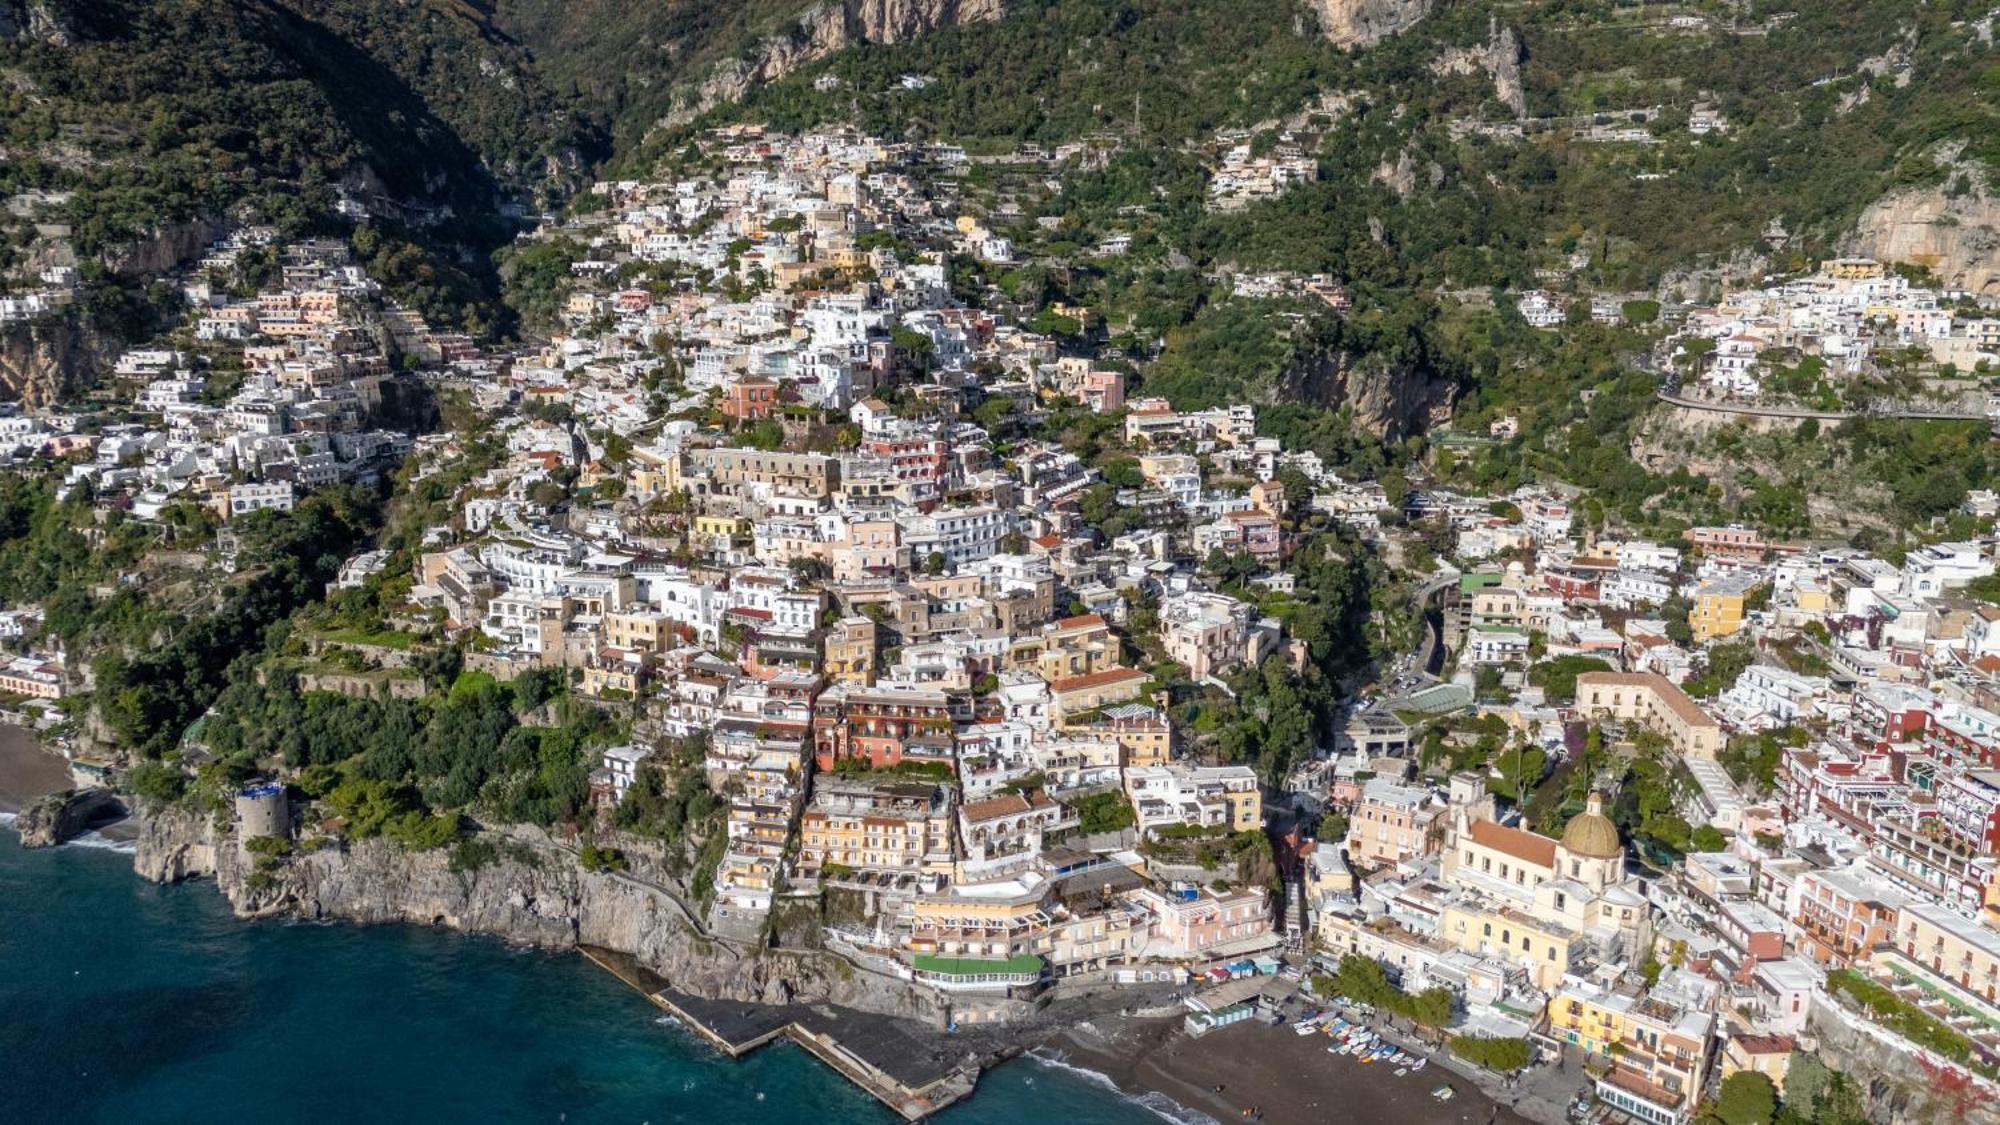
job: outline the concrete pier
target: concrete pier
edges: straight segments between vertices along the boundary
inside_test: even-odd
[[[929,1032],[896,1018],[820,1004],[775,1006],[706,999],[676,992],[666,979],[636,963],[632,956],[594,947],[582,947],[583,955],[639,992],[725,1054],[738,1058],[781,1037],[790,1039],[909,1121],[921,1120],[972,1094],[982,1069],[1015,1056],[1017,1048],[979,1043],[975,1039]]]

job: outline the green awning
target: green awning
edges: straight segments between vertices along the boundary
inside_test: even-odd
[[[913,956],[912,964],[917,971],[962,976],[986,974],[1008,974],[1012,975],[1039,974],[1045,965],[1040,955],[1027,954],[1004,959],[965,958],[923,954]]]

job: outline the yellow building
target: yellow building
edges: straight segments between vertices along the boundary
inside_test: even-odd
[[[1883,970],[1899,970],[1974,1007],[1993,1014],[2000,1003],[2000,931],[1934,904],[1912,904],[1903,906],[1898,913],[1892,945],[1876,950],[1871,962]]]
[[[1122,769],[1164,765],[1172,758],[1172,725],[1160,712],[1144,707],[1144,713],[1127,715],[1114,713],[1105,715],[1088,724],[1065,724],[1061,728],[1063,734],[1075,737],[1114,740],[1120,748]],[[1141,705],[1134,705],[1133,711],[1142,710]]]
[[[823,779],[814,786],[811,803],[802,816],[799,831],[799,872],[804,879],[820,875],[835,880],[847,873],[862,873],[911,881],[925,873],[944,874],[951,870],[953,820],[949,789],[926,782],[873,783]],[[890,883],[877,879],[874,885],[887,888]]]
[[[697,542],[707,542],[730,541],[748,530],[747,522],[739,517],[730,515],[699,515],[695,518],[693,527],[694,537]]]
[[[1549,1037],[1610,1061],[1610,1069],[1595,1081],[1597,1097],[1635,1119],[1659,1125],[1681,1125],[1692,1118],[1709,1064],[1715,1018],[1701,992],[1714,985],[1677,970],[1650,992],[1636,977],[1611,978],[1617,970],[1609,967],[1595,976],[1565,981],[1547,1007]]]
[[[1041,677],[1052,682],[1107,671],[1119,665],[1120,647],[1118,639],[1102,616],[1097,614],[1085,614],[1056,621],[1039,637],[1031,642],[1015,646],[1009,658],[1017,662],[1030,662]]]
[[[1586,672],[1577,676],[1575,708],[1579,715],[1589,719],[1608,718],[1616,721],[1642,724],[1666,738],[1674,750],[1684,757],[1712,760],[1724,744],[1721,725],[1675,684],[1657,673]]]
[[[1616,829],[1602,811],[1601,797],[1592,793],[1585,812],[1570,819],[1560,840],[1494,822],[1483,778],[1462,773],[1453,777],[1450,819],[1441,868],[1442,882],[1457,893],[1439,928],[1438,937],[1461,950],[1506,959],[1528,972],[1539,988],[1547,992],[1560,982],[1575,955],[1586,949],[1601,961],[1642,957],[1651,944],[1650,914],[1636,879],[1625,872],[1623,848]]]
[[[1765,1075],[1782,1098],[1784,1093],[1791,1056],[1796,1046],[1795,1041],[1788,1036],[1776,1035],[1745,1035],[1737,1034],[1726,1039],[1721,1057],[1719,1078],[1723,1080],[1740,1071],[1751,1071]]]
[[[1816,618],[1832,613],[1836,608],[1831,584],[1818,577],[1807,575],[1796,580],[1793,585],[1794,600],[1798,611]]]
[[[1762,583],[1755,575],[1729,575],[1709,580],[1698,587],[1689,616],[1693,642],[1701,644],[1734,635],[1744,627],[1748,600]]]
[[[1440,936],[1456,948],[1482,956],[1501,956],[1523,967],[1538,990],[1548,991],[1558,985],[1568,970],[1581,935],[1562,925],[1543,920],[1510,906],[1470,899],[1447,904],[1440,925]]]
[[[1056,680],[1050,683],[1056,717],[1060,720],[1088,710],[1137,699],[1148,678],[1145,673],[1129,668],[1118,667],[1099,672]]]
[[[662,612],[611,612],[603,617],[603,632],[605,643],[615,649],[654,653],[664,653],[677,645],[673,620]]]
[[[832,680],[859,684],[865,686],[872,685],[876,680],[877,624],[871,619],[859,614],[839,620],[828,633],[825,641],[824,671]]]
[[[1043,903],[1046,884],[1010,881],[999,884],[963,884],[943,893],[917,895],[912,907],[911,929],[905,946],[911,953],[960,958],[1001,960],[1024,956],[1048,953],[1052,918]]]
[[[645,657],[640,653],[608,648],[600,650],[583,668],[581,688],[584,695],[596,698],[637,698],[646,682],[647,668]]]

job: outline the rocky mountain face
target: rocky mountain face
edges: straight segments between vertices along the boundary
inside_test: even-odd
[[[1526,93],[1522,78],[1522,45],[1512,28],[1495,26],[1483,47],[1447,48],[1433,64],[1433,70],[1440,74],[1463,74],[1484,73],[1492,80],[1496,99],[1504,103],[1519,117],[1527,114]]]
[[[0,0],[0,40],[22,38],[40,41],[53,46],[64,46],[69,42],[70,30],[59,9],[48,0]]]
[[[892,45],[945,27],[1002,18],[1006,12],[1006,0],[845,0],[843,7],[846,22],[861,42]]]
[[[894,44],[949,27],[999,19],[1007,13],[1007,0],[825,0],[803,11],[783,32],[765,38],[750,56],[722,61],[676,98],[674,107],[655,127],[674,128],[694,120],[715,107],[782,78],[846,48],[863,44]]]
[[[1389,441],[1400,440],[1448,420],[1459,390],[1456,383],[1431,369],[1426,362],[1395,362],[1378,355],[1358,355],[1343,349],[1314,349],[1297,356],[1275,388],[1277,401],[1308,403],[1350,411],[1356,425]]]
[[[305,853],[261,872],[231,832],[176,806],[145,810],[133,860],[139,876],[161,883],[210,876],[239,915],[376,923],[404,922],[493,935],[515,943],[553,951],[592,945],[631,955],[682,991],[700,996],[769,1004],[822,1002],[930,1023],[939,1017],[932,997],[893,980],[857,971],[838,958],[811,950],[775,950],[713,936],[675,894],[618,873],[582,871],[573,855],[538,833],[519,831],[501,857],[474,870],[454,870],[448,850],[408,852],[379,839]]]
[[[44,320],[0,325],[0,401],[16,401],[30,407],[44,407],[94,384],[111,363],[118,343],[85,327],[75,315]]]
[[[1322,32],[1335,44],[1345,47],[1366,47],[1408,29],[1430,13],[1435,0],[1315,0],[1314,5],[1319,16]]]
[[[1945,285],[1987,295],[2000,294],[2000,195],[1991,192],[1983,174],[1959,172],[1939,186],[1901,190],[1886,195],[1865,209],[1843,248],[1853,255],[1926,266]]]

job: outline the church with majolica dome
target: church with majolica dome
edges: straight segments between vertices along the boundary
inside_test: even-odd
[[[1457,892],[1445,906],[1438,935],[1457,948],[1517,964],[1536,988],[1547,991],[1559,985],[1565,973],[1581,973],[1603,963],[1639,963],[1650,949],[1652,937],[1648,906],[1638,878],[1627,871],[1623,845],[1616,827],[1604,813],[1602,795],[1593,791],[1583,812],[1570,819],[1559,839],[1501,824],[1484,778],[1466,772],[1452,777],[1441,874],[1443,883]]]

